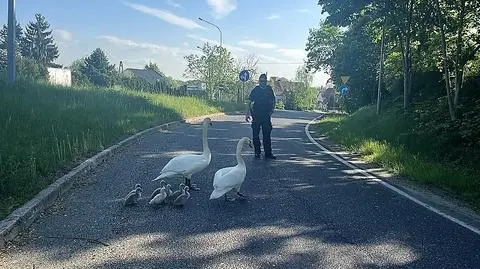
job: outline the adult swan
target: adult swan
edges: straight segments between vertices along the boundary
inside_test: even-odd
[[[244,137],[237,142],[236,153],[237,165],[232,167],[226,167],[219,170],[215,173],[213,183],[214,190],[211,194],[210,199],[216,199],[224,195],[225,195],[225,200],[230,201],[235,200],[226,196],[228,192],[235,189],[238,196],[244,197],[244,195],[240,193],[240,188],[245,179],[246,173],[246,168],[245,163],[241,155],[242,150],[244,145],[248,143],[249,147],[252,148],[252,141],[249,137]]]
[[[170,160],[165,166],[162,170],[159,176],[152,181],[163,179],[175,176],[181,176],[185,178],[185,185],[189,187],[192,190],[200,190],[196,186],[191,184],[191,179],[192,175],[201,171],[206,168],[209,164],[211,160],[211,152],[208,145],[207,132],[208,127],[212,125],[210,118],[205,118],[203,122],[203,154],[183,154],[175,157]]]

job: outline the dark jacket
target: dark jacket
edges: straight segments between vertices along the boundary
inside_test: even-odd
[[[276,102],[274,92],[271,86],[268,84],[264,90],[260,86],[256,86],[251,92],[248,98],[253,104],[251,113],[253,117],[270,116],[270,113],[274,110]]]

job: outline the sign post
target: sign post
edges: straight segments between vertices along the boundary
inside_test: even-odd
[[[350,78],[350,76],[341,76],[342,84],[346,84]]]
[[[243,83],[242,90],[242,94],[244,94],[245,90],[245,82],[249,80],[250,76],[248,70],[242,70],[239,74],[239,78]],[[240,103],[240,94],[238,89],[237,94],[237,102]]]
[[[341,77],[342,84],[339,88],[339,90],[342,96],[345,97],[347,94],[349,90],[348,86],[345,84],[349,81],[350,77],[351,76],[341,76],[340,79]]]

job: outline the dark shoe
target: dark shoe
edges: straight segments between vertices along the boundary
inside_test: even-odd
[[[255,155],[255,159],[260,159],[261,158],[261,154],[260,153],[256,153]]]
[[[265,155],[265,159],[268,159],[275,160],[278,158],[272,154],[268,154],[270,155]]]

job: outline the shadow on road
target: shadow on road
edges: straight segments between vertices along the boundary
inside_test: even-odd
[[[274,153],[280,158],[275,161],[255,160],[251,149],[245,149],[244,155],[247,165],[247,177],[242,189],[250,197],[227,204],[221,199],[209,201],[213,176],[217,169],[235,164],[234,149],[239,138],[250,135],[250,126],[242,122],[243,116],[230,116],[221,121],[216,121],[209,131],[209,142],[213,154],[211,166],[191,180],[199,185],[201,191],[192,193],[191,202],[183,209],[166,207],[155,210],[147,206],[144,197],[138,207],[122,208],[121,199],[135,183],[142,183],[146,198],[158,184],[151,181],[171,157],[180,152],[201,152],[200,125],[187,126],[147,137],[132,145],[80,181],[74,190],[43,218],[34,225],[34,229],[24,242],[4,254],[11,264],[37,263],[37,268],[69,266],[73,265],[86,268],[351,268],[421,268],[468,267],[480,259],[476,250],[480,242],[458,227],[445,225],[443,220],[351,171],[312,145],[303,131],[305,125],[316,114],[279,112],[274,120],[273,143]],[[81,240],[57,239],[47,238],[53,235],[68,237],[74,236],[98,239],[109,245],[105,246]],[[176,186],[182,179],[170,179],[169,183]],[[446,241],[445,235],[455,236]]]

